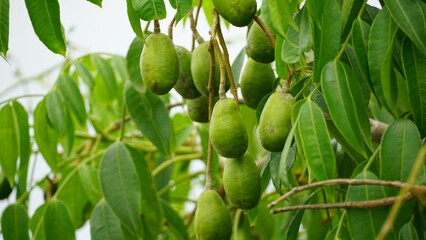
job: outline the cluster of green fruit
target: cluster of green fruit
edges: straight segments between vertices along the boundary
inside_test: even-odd
[[[197,122],[209,122],[209,94],[208,87],[210,68],[209,42],[201,43],[192,53],[186,49],[179,46],[175,47],[169,37],[160,33],[154,33],[147,38],[141,57],[141,73],[147,88],[157,94],[166,94],[173,88],[186,100],[189,118]],[[231,99],[227,99],[223,96],[218,100],[220,77],[219,68],[215,68],[214,79],[214,84],[215,103],[211,117],[209,129],[211,143],[218,154],[226,159],[223,174],[223,184],[226,195],[230,201],[235,207],[246,210],[254,208],[258,203],[261,193],[260,174],[254,159],[247,153],[248,141],[248,134],[237,102]],[[258,24],[254,23],[250,29],[247,38],[247,53],[249,57],[241,77],[240,86],[245,104],[251,108],[256,109],[261,101],[266,95],[271,94],[266,102],[261,115],[258,127],[261,143],[266,150],[276,152],[282,150],[291,124],[291,109],[294,104],[294,98],[288,93],[281,91],[274,92],[275,75],[271,65],[274,60],[274,48]],[[197,239],[229,239],[231,234],[231,219],[228,211],[222,199],[218,193],[212,190],[206,190],[199,196],[194,222],[194,231]],[[213,0],[214,5],[219,14],[233,25],[238,27],[247,26],[255,16],[257,6],[255,0],[243,1],[233,1]],[[230,81],[226,80],[225,92],[229,89]]]

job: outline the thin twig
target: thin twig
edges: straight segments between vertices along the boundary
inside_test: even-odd
[[[204,41],[204,40],[198,32],[196,28],[196,24],[192,13],[192,10],[191,10],[188,15],[188,16],[190,20],[190,27],[192,31],[193,37],[198,43],[198,44],[202,44]]]
[[[174,17],[172,19],[168,27],[168,34],[169,38],[173,40],[173,26],[175,22],[177,13],[176,13]]]
[[[226,99],[226,91],[225,87],[226,77],[226,72],[222,54],[220,50],[219,46],[215,38],[212,40],[214,48],[219,63],[220,71],[220,75],[219,94],[219,98],[222,99]]]
[[[159,175],[158,174],[169,166],[175,163],[185,161],[190,161],[194,159],[200,159],[204,156],[203,155],[200,151],[200,153],[189,154],[185,155],[179,155],[174,157],[174,158],[167,160],[163,162],[154,169],[153,168],[152,175],[153,176]]]
[[[198,23],[199,15],[201,8],[203,0],[199,0],[198,3],[195,17],[194,24],[194,28],[196,28]],[[194,50],[195,46],[195,40],[196,40],[194,36],[192,39],[192,44],[191,51]],[[191,13],[192,15],[192,11],[191,9]]]
[[[323,209],[346,208],[344,209],[353,208],[374,208],[388,206],[394,203],[397,199],[397,197],[389,197],[375,200],[359,201],[353,201],[337,203],[327,204],[317,204],[299,205],[274,209],[270,210],[271,214],[276,214],[276,213],[292,211],[306,209]],[[408,201],[414,198],[415,195],[411,193],[407,193],[402,200],[404,201]]]
[[[403,188],[408,184],[403,182],[395,181],[372,180],[366,179],[330,179],[328,180],[322,181],[309,184],[294,188],[273,202],[268,205],[269,209],[273,207],[279,203],[293,195],[306,190],[310,189],[324,186],[337,185],[345,184],[350,185],[375,185],[391,187],[398,188]],[[426,186],[420,185],[414,185],[412,189],[412,193],[426,193]]]
[[[273,34],[264,22],[260,19],[258,15],[255,15],[253,19],[254,19],[264,32],[268,38],[274,48],[275,48],[276,42],[275,38]]]

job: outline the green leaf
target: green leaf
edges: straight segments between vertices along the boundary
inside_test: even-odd
[[[19,141],[19,155],[20,157],[18,174],[17,195],[18,198],[26,192],[28,167],[31,154],[30,135],[29,130],[28,115],[25,109],[20,103],[15,100],[12,101],[12,110],[14,117],[15,124],[17,124],[16,131],[17,129],[17,134]]]
[[[412,223],[408,222],[402,227],[399,233],[399,237],[398,240],[417,240],[419,239],[416,228],[414,226]]]
[[[9,0],[0,0],[0,55],[7,56],[9,37],[9,17],[10,5]]]
[[[94,80],[92,75],[85,65],[83,64],[81,60],[79,61],[75,61],[74,64],[76,71],[83,81],[91,88],[92,88],[94,84]]]
[[[356,58],[359,63],[361,70],[359,74],[362,74],[365,79],[369,85],[372,90],[373,88],[370,78],[368,62],[367,54],[367,50],[368,42],[370,31],[370,26],[364,21],[358,18],[353,22],[352,35],[352,42],[353,48],[356,54]]]
[[[141,130],[144,135],[166,156],[170,156],[172,130],[171,123],[168,112],[163,103],[158,96],[148,91],[143,94],[140,93],[134,88],[127,84],[125,92],[126,103],[132,119]]]
[[[268,0],[269,9],[272,21],[274,27],[281,36],[285,38],[288,27],[290,26],[299,31],[299,28],[293,19],[293,15],[298,3],[298,0]]]
[[[126,0],[127,4],[127,13],[129,21],[133,31],[139,39],[143,40],[144,39],[144,35],[142,29],[140,19],[135,10],[133,7],[133,0]]]
[[[175,16],[176,18],[176,24],[189,12],[192,6],[192,0],[169,0],[170,3],[173,8],[178,10],[177,11]]]
[[[331,116],[336,126],[348,143],[362,155],[366,157],[367,153],[364,149],[364,141],[369,145],[371,140],[370,131],[370,125],[365,105],[363,104],[364,100],[362,90],[357,81],[354,72],[349,68],[340,62],[332,61],[325,66],[321,77],[321,84],[323,89],[323,93]]]
[[[426,7],[425,3],[418,0],[384,0],[386,6],[396,23],[404,32],[415,44],[420,51],[424,54],[426,54],[426,25],[424,24],[426,21]]]
[[[426,98],[423,96],[426,96],[426,70],[424,66],[426,66],[426,55],[420,53],[407,38],[403,41],[402,52],[403,64],[404,72],[406,79],[408,91],[409,101],[414,120],[420,131],[422,137],[426,137]]]
[[[342,29],[341,42],[344,42],[352,28],[353,22],[357,17],[364,4],[366,4],[364,0],[346,0],[348,1],[343,1],[343,3],[341,9],[341,25]]]
[[[310,51],[312,46],[312,42],[311,27],[309,15],[307,8],[303,7],[299,13],[301,19],[299,27],[300,28],[299,47],[299,53],[306,52]]]
[[[64,240],[75,240],[75,235],[73,223],[67,207],[62,201],[58,200],[53,200],[48,202],[46,208],[44,216],[44,231],[46,240],[55,240],[59,239]]]
[[[80,123],[84,126],[86,121],[87,116],[83,98],[77,85],[72,78],[67,75],[61,74],[58,79],[58,86],[60,91],[62,95],[66,100],[65,102],[67,106],[71,109],[76,116]]]
[[[144,44],[142,40],[138,38],[134,38],[127,52],[126,58],[127,66],[127,70],[130,82],[132,83],[132,86],[141,92],[145,92],[145,88],[141,75],[140,62],[141,54]]]
[[[46,98],[44,98],[37,106],[34,113],[34,133],[35,137],[39,150],[48,164],[55,173],[57,170],[57,154],[58,134],[56,130],[51,126],[47,116],[46,103]]]
[[[187,230],[187,228],[184,223],[182,219],[176,211],[164,201],[161,201],[165,216],[167,221],[167,225],[170,231],[175,237],[175,239],[182,240],[188,240],[189,238]]]
[[[48,204],[44,203],[37,208],[34,214],[31,218],[29,223],[29,227],[31,231],[33,234],[32,239],[37,240],[45,240],[44,225],[44,215]]]
[[[394,38],[397,31],[397,26],[391,17],[385,6],[375,18],[371,27],[368,46],[368,61],[370,72],[371,81],[375,95],[380,102],[384,105],[392,112],[394,112],[393,92],[396,88],[396,83],[394,78],[392,81],[391,71],[393,71],[391,67],[393,43]]]
[[[380,231],[382,225],[386,219],[389,212],[388,208],[376,208],[362,209],[357,208],[353,209],[347,209],[348,226],[351,234],[352,240],[357,240],[374,239]],[[346,201],[358,201],[373,200],[380,199],[385,197],[384,192],[382,187],[373,185],[367,186],[368,185],[354,186],[350,185],[346,197]],[[362,172],[355,178],[360,179],[366,179],[377,180],[377,177],[373,173],[369,172]],[[388,235],[394,235],[393,231]]]
[[[120,221],[114,213],[112,209],[104,199],[99,201],[92,213],[90,221],[91,238],[94,240],[121,240],[123,239]]]
[[[297,127],[296,135],[298,135],[300,140],[300,147],[306,159],[311,175],[319,181],[335,178],[336,174],[336,166],[334,153],[330,142],[330,138],[325,120],[323,114],[317,104],[316,104],[311,101],[307,101],[301,108],[299,114],[299,123]]]
[[[325,65],[330,61],[334,59],[337,55],[339,50],[340,40],[340,12],[336,0],[327,0],[322,2],[322,9],[321,24],[314,28],[314,54],[315,58],[314,65],[314,82],[318,83],[321,78],[321,73]]]
[[[88,1],[102,8],[102,0],[86,0]]]
[[[282,194],[282,192],[281,185],[282,187],[281,181],[281,177],[279,174],[279,168],[281,157],[281,152],[271,152],[269,158],[269,164],[271,179],[275,189],[279,194]]]
[[[118,94],[118,88],[114,71],[110,63],[103,58],[98,55],[94,54],[91,55],[93,62],[100,74],[105,84],[107,91],[108,96],[106,97],[111,101],[116,98],[117,98]]]
[[[1,219],[1,227],[4,240],[29,240],[29,218],[26,210],[23,205],[17,204],[12,204],[7,207],[3,212]]]
[[[100,185],[99,180],[98,173],[97,169],[94,168],[90,166],[85,165],[80,167],[78,171],[81,183],[85,183],[82,186],[83,190],[90,202],[94,205],[102,198],[102,194]]]
[[[285,63],[281,57],[281,56],[283,49],[284,38],[279,35],[277,35],[276,38],[275,57],[275,61],[276,71],[279,77],[279,78],[286,79],[287,77],[287,68]],[[259,102],[258,109],[260,104]]]
[[[64,136],[67,132],[67,128],[70,120],[68,114],[64,99],[60,92],[56,90],[49,92],[46,97],[47,113],[50,122],[53,126],[58,132],[60,136]]]
[[[141,210],[141,189],[137,173],[130,154],[122,142],[114,142],[107,150],[103,156],[100,165],[100,180],[101,186],[106,202],[110,205],[114,212],[124,225],[133,233],[141,237],[142,229],[142,223],[140,218]]]
[[[382,144],[380,152],[380,179],[394,181],[406,182],[417,157],[417,155],[422,145],[420,135],[416,126],[413,122],[405,118],[396,120],[387,128],[382,138]],[[419,176],[419,183],[424,179],[424,167],[423,170]]]
[[[10,185],[13,186],[14,178],[16,171],[17,160],[19,155],[19,133],[17,128],[15,125],[15,118],[13,114],[13,110],[11,104],[6,104],[0,111],[0,139],[2,139],[0,142],[0,158],[1,170],[5,175]]]
[[[148,21],[151,20],[160,20],[165,18],[166,16],[166,10],[164,2],[164,0],[133,0],[133,6],[136,12],[142,20]]]
[[[291,221],[288,227],[287,235],[286,239],[298,239],[299,231],[302,220],[305,211],[304,209],[302,210],[298,210],[291,220]],[[312,198],[318,191],[315,191],[312,193],[304,200],[303,205],[307,205]]]
[[[65,36],[60,20],[60,9],[59,5],[58,0],[25,0],[26,7],[34,30],[36,34],[40,40],[48,49],[55,53],[65,56],[66,53]]]
[[[232,69],[232,73],[234,77],[234,80],[237,86],[238,86],[240,76],[242,67],[245,59],[246,53],[246,47],[242,48],[233,62],[231,67]]]

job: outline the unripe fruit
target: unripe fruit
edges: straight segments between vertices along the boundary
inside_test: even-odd
[[[175,85],[179,75],[179,61],[173,43],[169,37],[161,33],[154,33],[146,38],[146,43],[142,51],[141,58],[141,74],[147,88],[156,94],[162,95],[168,93],[173,87]]]
[[[219,155],[228,158],[237,158],[242,156],[246,152],[248,145],[248,136],[246,128],[244,124],[242,116],[235,101],[231,99],[224,99],[217,102],[214,107],[210,124],[209,129],[211,143]]]
[[[202,95],[196,88],[192,77],[191,70],[191,52],[185,48],[180,46],[175,47],[179,62],[179,76],[174,88],[183,98],[188,99],[193,99],[198,97]]]
[[[231,218],[229,213],[222,199],[216,191],[210,190],[205,190],[200,196],[197,203],[197,208],[195,213],[194,222],[194,230],[195,236],[197,240],[229,240],[231,236],[232,232],[232,227]]]
[[[221,16],[234,26],[241,27],[246,26],[250,23],[253,18],[255,14],[257,9],[257,5],[256,0],[212,0],[215,8]]]
[[[257,24],[253,24],[249,31],[247,38],[247,53],[249,57],[258,62],[265,63],[270,63],[274,61],[274,48],[269,40],[260,26],[256,23]]]
[[[0,200],[2,200],[8,198],[11,193],[13,189],[10,185],[7,179],[2,172],[1,174],[0,172]]]
[[[224,168],[223,179],[223,183],[224,189],[230,201],[238,208],[247,210],[253,208],[257,205],[260,198],[261,192],[261,183],[259,171],[257,166],[254,161],[250,156],[246,154],[243,157],[239,158],[226,159]]]
[[[275,76],[270,64],[259,63],[250,58],[249,58],[245,67],[242,74],[240,84],[242,95],[246,105],[251,108],[255,109],[264,96],[272,92],[273,89],[272,86],[275,79]]]
[[[295,102],[294,98],[288,93],[278,92],[274,92],[268,99],[262,111],[258,126],[261,143],[264,148],[269,151],[274,152],[278,152],[282,150],[288,134],[290,130],[291,126],[291,114],[292,108]]]
[[[209,43],[208,41],[201,44],[195,48],[192,54],[191,67],[191,71],[195,86],[199,92],[203,95],[208,96],[209,94],[207,87],[208,87],[210,70],[210,54],[208,50]],[[214,75],[213,87],[214,89],[214,95],[217,96],[219,88],[220,80],[220,70],[217,58],[216,56],[216,65]],[[229,89],[229,81],[226,81],[225,90]]]
[[[205,123],[209,122],[208,121],[209,109],[209,97],[202,95],[200,97],[193,99],[188,99],[186,102],[188,109],[188,114],[191,119],[196,122]],[[217,102],[218,98],[219,97],[215,97],[214,99],[214,103]]]

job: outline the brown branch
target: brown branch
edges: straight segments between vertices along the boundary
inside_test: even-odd
[[[181,102],[177,102],[179,103],[172,103],[166,104],[166,108],[169,109],[179,106],[182,106],[184,104]]]
[[[203,0],[199,0],[198,2],[197,9],[194,22],[194,28],[196,28],[198,23],[199,15],[201,8]],[[193,36],[192,40],[192,44],[191,51],[194,50],[195,46],[195,40],[196,40]],[[192,10],[191,11],[192,13]]]
[[[296,206],[285,207],[276,209],[273,209],[269,212],[272,214],[283,212],[299,210],[308,209],[322,209],[345,208],[345,209],[352,208],[374,208],[388,206],[394,204],[398,197],[389,197],[375,200],[359,201],[353,201],[337,203],[327,204],[296,205]],[[404,196],[403,201],[408,201],[414,198],[414,194],[408,193]]]
[[[258,15],[256,14],[253,19],[254,19],[264,32],[265,34],[268,38],[274,48],[275,48],[276,42],[275,38],[273,34],[264,22],[260,19]]]
[[[196,28],[196,24],[192,13],[192,10],[191,10],[188,15],[190,19],[190,27],[192,31],[193,35],[193,37],[198,43],[199,44],[203,43],[204,41],[204,40],[198,32]]]
[[[403,182],[395,181],[372,180],[366,179],[332,179],[313,183],[294,188],[273,202],[268,205],[269,209],[293,195],[306,190],[323,186],[338,185],[344,184],[349,185],[375,185],[391,187],[398,188],[403,188],[408,184]],[[426,193],[426,186],[420,185],[414,185],[412,189],[412,193]]]
[[[377,120],[373,119],[370,118],[371,136],[373,142],[380,143],[384,132],[388,126],[388,124],[381,122]]]
[[[173,40],[173,26],[176,20],[176,18],[177,12],[174,17],[172,19],[168,27],[168,32],[169,38]]]

